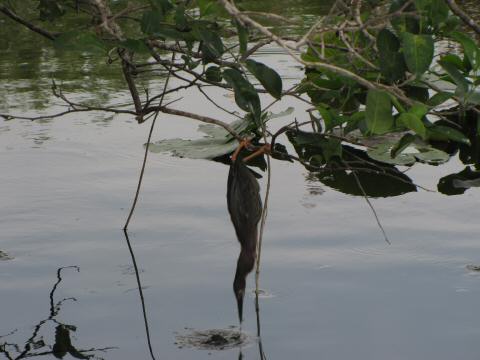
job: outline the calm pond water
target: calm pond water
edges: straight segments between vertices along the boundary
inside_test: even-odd
[[[325,359],[334,360],[475,359],[480,352],[480,274],[466,267],[480,263],[478,207],[480,194],[474,187],[460,197],[422,191],[393,198],[371,199],[393,244],[386,244],[364,199],[339,193],[317,182],[300,166],[274,160],[269,215],[263,243],[261,285],[267,294],[259,300],[263,351],[268,359]],[[138,126],[132,117],[83,114],[37,122],[0,120],[0,341],[15,359],[50,351],[53,344],[72,342],[68,350],[55,346],[56,355],[79,356],[74,350],[98,349],[88,353],[104,359],[150,359],[133,264],[122,228],[133,196],[149,125]],[[140,271],[153,350],[157,359],[239,359],[260,359],[251,275],[247,287],[251,294],[245,298],[243,329],[248,340],[243,346],[219,350],[191,348],[185,338],[193,330],[224,329],[225,334],[238,324],[235,301],[231,287],[239,248],[227,211],[225,194],[228,167],[219,163],[151,154],[140,200],[129,233]],[[50,78],[58,79],[73,98],[105,103],[128,101],[123,83],[114,70],[86,56],[76,60],[50,49],[49,45],[17,28],[12,29],[0,18],[0,111],[30,115],[60,111],[60,103],[50,95]],[[434,190],[439,178],[465,168],[457,161],[436,167],[417,165],[407,173],[417,183]],[[200,137],[192,121],[162,115],[153,138]],[[291,84],[303,71],[273,46],[260,53],[261,60],[277,68]],[[291,12],[300,18],[323,10],[307,0],[265,2],[264,10]],[[223,116],[198,97],[186,92],[177,107],[187,106],[210,115]],[[293,101],[275,109],[279,111],[294,105],[298,119],[304,117],[305,104]],[[227,106],[233,104],[233,99],[212,93]],[[145,79],[145,86],[161,86],[161,80]],[[23,41],[11,42],[14,32]]]

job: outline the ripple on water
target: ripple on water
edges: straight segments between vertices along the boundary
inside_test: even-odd
[[[231,349],[245,345],[253,341],[253,337],[245,333],[240,331],[235,327],[224,329],[215,329],[197,330],[185,327],[186,333],[182,334],[176,334],[176,339],[175,344],[179,348],[185,347],[206,350],[226,350]]]

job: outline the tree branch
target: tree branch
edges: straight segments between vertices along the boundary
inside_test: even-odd
[[[17,15],[10,9],[5,6],[0,5],[0,12],[1,12],[11,19],[20,24],[28,28],[32,31],[37,33],[52,41],[56,39],[60,34],[56,33],[52,33],[35,25],[32,23],[22,18]]]

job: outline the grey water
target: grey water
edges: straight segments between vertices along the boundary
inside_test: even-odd
[[[471,266],[480,264],[478,207],[480,196],[477,188],[468,189],[463,196],[449,196],[421,190],[396,197],[371,199],[392,244],[385,242],[365,199],[338,192],[316,181],[302,166],[274,160],[269,211],[263,242],[260,285],[267,295],[260,297],[261,348],[268,359],[315,359],[464,360],[478,358],[480,351],[480,274]],[[0,119],[0,358],[23,358],[50,351],[66,328],[73,348],[102,359],[150,359],[142,310],[132,261],[122,227],[132,201],[142,159],[149,124],[138,125],[132,117],[87,113],[40,121]],[[128,233],[139,269],[154,356],[158,359],[238,359],[240,351],[244,359],[260,359],[252,275],[248,279],[242,330],[249,339],[241,346],[219,350],[180,346],[177,341],[194,330],[237,329],[238,322],[232,284],[239,247],[226,209],[227,166],[216,162],[175,158],[165,154],[150,154],[140,199]],[[0,52],[0,111],[30,116],[60,112],[64,107],[49,91],[52,77],[61,82],[71,97],[79,101],[126,102],[129,98],[121,78],[105,65],[97,64],[88,56],[74,60],[66,54],[58,54],[44,42],[34,43],[35,36],[20,32],[25,41],[16,47],[3,35],[4,52]],[[406,173],[417,183],[434,191],[439,178],[464,168],[458,160],[439,166],[416,165]],[[161,115],[153,139],[200,137],[192,120]],[[303,71],[285,55],[273,47],[261,53],[262,61],[276,67],[293,84]],[[221,117],[223,113],[187,91],[176,105]],[[296,117],[304,117],[306,105],[293,100],[271,110],[278,112],[294,105]],[[306,5],[289,8],[300,16],[319,10]],[[235,106],[231,98],[212,93],[227,106]],[[162,79],[145,80],[148,86],[161,86]],[[281,2],[265,2],[281,8]],[[265,191],[265,178],[259,181]]]

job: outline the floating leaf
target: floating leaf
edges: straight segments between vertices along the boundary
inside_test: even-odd
[[[230,153],[237,148],[238,143],[229,132],[219,126],[208,124],[201,124],[197,129],[208,136],[197,140],[173,139],[160,140],[149,145],[149,152],[157,153],[171,152],[173,156],[195,159],[213,159]],[[237,133],[241,133],[248,127],[249,123],[248,119],[240,119],[229,124]]]
[[[263,86],[271,95],[277,99],[281,99],[282,89],[282,81],[280,77],[276,71],[267,66],[262,63],[249,59],[247,59],[245,63],[248,69],[260,82]]]
[[[434,51],[434,43],[432,37],[428,35],[417,35],[406,32],[402,34],[403,46],[403,50],[405,61],[409,70],[418,76],[420,76],[428,70],[433,59]]]
[[[394,158],[416,140],[416,136],[412,134],[408,133],[407,133],[400,139],[398,143],[391,148],[390,155],[393,159]]]
[[[373,134],[383,134],[389,131],[393,126],[394,120],[392,114],[392,105],[390,96],[386,92],[379,90],[369,90],[368,92],[366,106],[366,122],[368,130]]]
[[[429,145],[421,142],[412,144],[394,157],[390,156],[395,145],[387,142],[379,145],[376,147],[367,151],[368,156],[373,159],[382,162],[395,165],[413,165],[417,160],[423,162],[436,165],[446,162],[450,159],[448,154]]]

